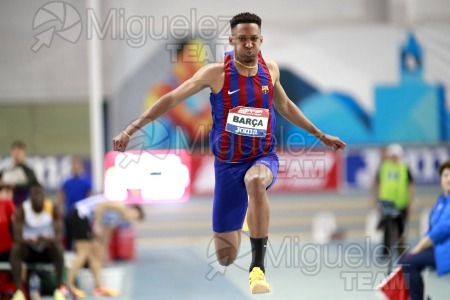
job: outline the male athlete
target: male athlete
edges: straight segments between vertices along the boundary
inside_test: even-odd
[[[270,292],[270,287],[265,278],[264,257],[268,237],[269,215],[269,206],[267,190],[275,181],[279,165],[278,158],[274,151],[276,143],[274,135],[275,121],[274,107],[287,120],[317,137],[323,144],[336,150],[345,149],[345,144],[338,138],[323,133],[313,125],[287,96],[280,82],[280,72],[276,63],[264,60],[260,52],[263,39],[261,35],[261,20],[257,15],[249,13],[241,13],[230,19],[231,35],[228,40],[235,50],[225,54],[224,62],[208,64],[174,90],[164,95],[123,131],[113,139],[114,150],[124,151],[132,135],[146,124],[155,120],[184,100],[205,88],[209,88],[211,92],[210,100],[212,107],[213,126],[210,135],[210,145],[215,158],[215,187],[213,207],[213,226],[217,260],[222,265],[228,266],[236,259],[240,243],[240,234],[246,211],[252,249],[252,261],[249,271],[250,290],[254,294]]]

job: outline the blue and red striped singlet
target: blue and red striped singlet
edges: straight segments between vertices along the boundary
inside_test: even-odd
[[[274,132],[276,120],[273,104],[273,86],[269,70],[260,52],[258,56],[258,70],[256,75],[248,77],[239,74],[234,64],[234,52],[225,52],[224,67],[224,83],[221,91],[216,94],[210,93],[210,99],[212,110],[213,125],[210,134],[210,143],[213,153],[220,162],[247,162],[257,157],[274,151],[276,144]]]

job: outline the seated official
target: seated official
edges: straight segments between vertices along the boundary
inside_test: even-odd
[[[37,183],[33,183],[30,187],[30,198],[17,207],[17,209],[13,224],[14,232],[14,243],[10,255],[11,268],[13,277],[17,290],[12,299],[15,300],[26,300],[22,288],[22,263],[53,263],[56,273],[57,287],[53,294],[54,300],[64,300],[66,299],[61,290],[64,261],[63,255],[62,238],[62,217],[59,209],[53,205],[52,200],[45,200],[44,188]]]
[[[429,228],[424,236],[415,247],[411,250],[409,254],[402,258],[400,262],[409,291],[411,300],[422,300],[424,296],[424,286],[421,273],[426,267],[431,267],[436,268],[438,276],[441,276],[450,273],[450,159],[440,166],[439,173],[441,181],[441,185],[443,192],[438,198],[430,214],[429,221]]]

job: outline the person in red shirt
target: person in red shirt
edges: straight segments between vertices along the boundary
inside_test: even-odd
[[[0,244],[0,261],[9,261],[9,253],[13,243],[11,227],[12,223],[12,218],[15,211],[15,208],[13,200],[13,191],[12,186],[6,185],[0,181],[0,237],[1,235]]]

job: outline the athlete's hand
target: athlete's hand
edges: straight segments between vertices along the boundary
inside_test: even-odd
[[[337,137],[326,134],[323,134],[320,138],[319,140],[326,146],[327,146],[333,149],[334,150],[341,150],[345,149],[346,145],[344,142],[343,142]]]
[[[123,132],[121,132],[114,138],[113,139],[113,150],[116,151],[123,152],[125,151],[130,139],[130,136],[129,136]]]

